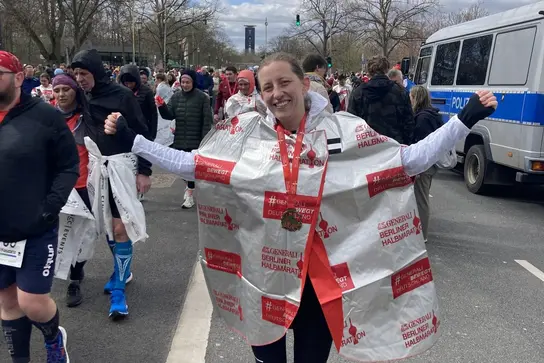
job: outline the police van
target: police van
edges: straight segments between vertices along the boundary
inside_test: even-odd
[[[442,29],[431,35],[421,47],[414,80],[416,84],[423,85],[430,90],[432,106],[439,109],[445,121],[460,111],[475,91],[482,89],[493,90],[500,104],[492,117],[478,122],[467,137],[456,145],[459,168],[463,168],[466,185],[472,193],[483,193],[492,184],[511,184],[515,181],[521,183],[544,184],[544,1],[536,3]]]

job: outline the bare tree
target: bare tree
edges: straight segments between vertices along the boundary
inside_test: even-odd
[[[66,14],[63,7],[62,0],[36,0],[19,2],[11,0],[0,0],[0,4],[4,7],[5,11],[12,16],[28,35],[45,59],[52,62],[56,62],[60,61],[62,54],[62,48],[61,44],[66,24]]]
[[[95,16],[108,4],[108,0],[62,0],[61,6],[63,6],[67,21],[71,24],[73,33],[73,44],[70,48],[70,56],[72,56],[76,51],[80,49],[91,33],[95,24]]]
[[[267,52],[269,53],[284,52],[289,53],[296,57],[296,58],[301,59],[307,54],[315,50],[314,46],[309,43],[304,36],[294,35],[287,35],[291,32],[287,30],[281,35],[273,38],[268,41]],[[259,50],[259,54],[264,55],[264,45]]]
[[[457,12],[450,12],[446,20],[442,24],[442,26],[449,26],[473,20],[489,15],[489,12],[485,9],[481,0],[476,3],[472,5]]]
[[[209,0],[200,2],[198,6],[189,0],[144,0],[139,12],[135,12],[135,16],[139,18],[147,33],[152,39],[163,56],[163,62],[166,62],[166,51],[169,44],[176,44],[182,40],[181,38],[173,37],[173,35],[178,34],[183,29],[198,23],[205,25],[210,22],[218,7],[218,0]],[[133,21],[137,21],[135,17]]]
[[[389,57],[394,49],[402,42],[417,39],[421,37],[414,23],[424,15],[432,11],[437,8],[438,4],[437,0],[351,0],[350,7],[351,18],[357,23],[364,33],[366,40],[377,45],[382,55]]]
[[[344,33],[349,28],[349,16],[348,9],[344,0],[303,0],[301,5],[300,12],[302,22],[300,27],[290,30],[295,31],[298,36],[302,36],[305,40],[313,46],[313,48],[323,56],[330,56],[331,43],[334,36]]]

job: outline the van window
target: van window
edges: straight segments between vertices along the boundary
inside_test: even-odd
[[[420,58],[418,62],[414,79],[414,82],[418,85],[424,84],[426,83],[428,79],[428,75],[431,61],[431,57],[427,55],[427,57]]]
[[[457,41],[452,43],[442,44],[437,47],[433,70],[432,74],[431,85],[453,85],[454,82],[455,72],[461,42]]]
[[[496,38],[488,84],[491,85],[524,85],[527,83],[530,64],[532,55],[536,32],[536,27],[521,29],[497,34]]]
[[[470,39],[465,39],[463,43],[456,81],[456,85],[484,85],[486,79],[493,38],[493,34]]]

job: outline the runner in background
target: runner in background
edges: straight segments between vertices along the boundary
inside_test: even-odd
[[[161,117],[167,120],[174,120],[175,124],[173,148],[179,150],[190,152],[198,147],[211,128],[213,122],[212,119],[211,107],[209,107],[209,96],[195,87],[197,83],[197,76],[195,71],[191,70],[186,70],[182,72],[180,79],[181,85],[181,90],[174,93],[166,105],[163,99],[157,96],[156,101]],[[195,207],[195,202],[193,193],[194,189],[194,181],[187,181],[187,186],[184,193],[184,201],[182,205],[182,209],[189,209]]]
[[[158,114],[154,99],[154,93],[148,85],[148,73],[146,68],[139,68],[135,65],[126,65],[121,68],[118,78],[118,83],[130,89],[135,95],[141,110],[143,116],[146,121],[148,132],[148,139],[154,141],[157,135]],[[140,191],[139,196],[140,201],[144,199],[144,192]]]
[[[243,70],[238,74],[237,81],[239,91],[229,98],[225,106],[225,117],[228,118],[247,112],[256,111],[263,115],[266,115],[266,106],[256,89],[254,72],[250,70]]]
[[[112,82],[107,77],[100,56],[96,50],[84,50],[75,55],[71,65],[79,85],[89,96],[89,111],[94,124],[103,124],[108,115],[113,112],[120,112],[127,120],[131,127],[139,130],[143,134],[149,137],[146,123],[134,94],[128,89]],[[112,231],[112,235],[107,236],[109,246],[113,256],[114,271],[104,288],[104,293],[111,293],[109,316],[114,320],[123,318],[129,314],[125,291],[126,284],[132,280],[131,265],[133,254],[132,240],[123,221],[111,185],[113,180],[104,174],[100,175],[109,180],[108,195],[99,195],[100,191],[98,185],[94,186],[95,199],[91,198],[94,216],[103,215],[111,216],[112,220],[111,225],[106,225],[106,220],[99,228]],[[96,139],[92,140],[97,146],[101,154],[105,157],[129,153],[130,149],[99,130]],[[146,193],[151,185],[151,164],[140,157],[136,166],[138,174],[122,183],[136,183],[138,193]],[[143,208],[136,193],[129,204],[143,213]],[[109,199],[109,210],[104,209],[104,204],[99,201],[97,197]],[[145,239],[145,220],[143,225],[134,226],[140,231],[144,231],[138,236]],[[131,192],[133,187],[127,187]]]
[[[174,136],[172,127],[172,121],[166,120],[159,115],[158,114],[157,129],[157,133],[155,141],[163,145],[168,146],[172,145],[174,140]],[[167,76],[163,73],[158,73],[156,76],[157,85],[156,88],[156,93],[155,95],[163,99],[167,105],[173,93],[171,86],[167,80]],[[168,73],[168,77],[173,77],[174,76]],[[155,108],[157,106],[154,104]]]
[[[238,72],[235,66],[229,66],[225,68],[225,79],[222,79],[220,83],[214,108],[214,122],[218,121],[225,118],[222,114],[224,112],[224,108],[229,98],[238,92],[238,85],[236,81]]]
[[[61,74],[54,77],[52,84],[56,101],[56,108],[63,116],[67,125],[74,136],[76,143],[80,161],[79,168],[79,178],[76,183],[75,188],[81,198],[89,210],[92,210],[87,189],[89,155],[83,140],[85,136],[97,132],[92,130],[90,115],[86,106],[85,97],[83,90],[79,88],[74,77],[66,74]],[[83,299],[80,285],[84,278],[84,268],[86,261],[81,261],[70,267],[70,282],[67,289],[66,298],[66,303],[67,307],[75,307],[81,304]],[[96,134],[91,137],[96,139]]]
[[[0,239],[0,248],[4,249],[0,255],[0,309],[4,334],[7,346],[14,363],[30,363],[29,346],[33,324],[44,336],[47,353],[47,363],[69,363],[66,332],[59,324],[59,314],[57,306],[50,296],[55,268],[55,262],[58,239],[58,216],[78,179],[79,159],[74,139],[63,117],[53,108],[45,103],[22,92],[21,88],[24,79],[23,68],[18,59],[11,53],[0,51]]]
[[[40,81],[40,85],[32,90],[31,95],[34,97],[38,97],[45,101],[49,103],[53,103],[54,101],[53,89],[51,83],[51,79],[48,73],[41,74],[39,79]]]
[[[353,89],[350,85],[346,84],[346,76],[342,73],[338,78],[338,83],[337,85],[333,87],[333,92],[334,91],[338,94],[340,102],[339,109],[339,111],[347,111],[348,107],[349,98],[351,93]]]

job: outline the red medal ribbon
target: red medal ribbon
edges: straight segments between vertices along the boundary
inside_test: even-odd
[[[227,82],[227,84],[229,92],[229,97],[233,95],[236,91],[236,90],[237,85],[235,81],[233,88],[230,87],[230,82]]]
[[[305,129],[307,114],[305,114],[301,120],[297,134],[292,163],[292,168],[291,168],[285,137],[285,129],[279,122],[277,125],[278,140],[283,170],[285,185],[287,193],[287,208],[295,208],[295,202],[294,197],[296,196],[300,163],[300,157]]]

